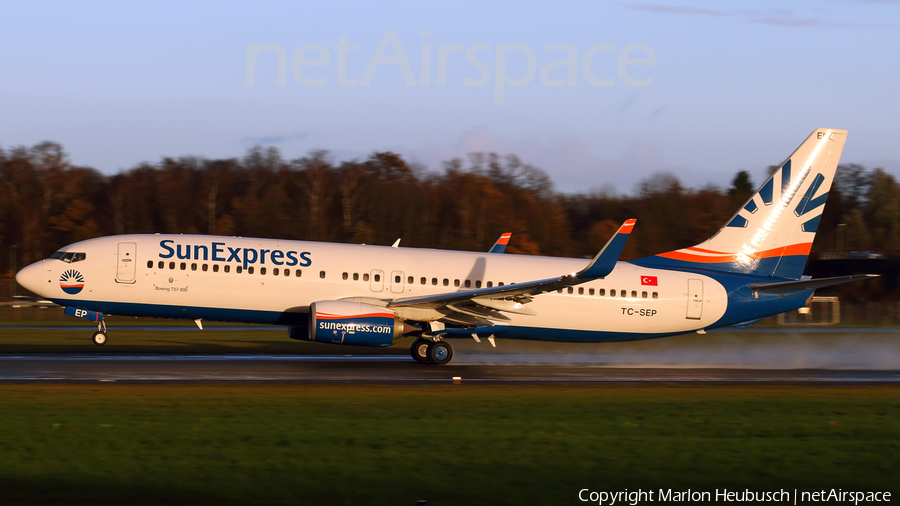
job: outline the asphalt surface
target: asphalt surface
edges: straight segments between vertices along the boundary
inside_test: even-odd
[[[288,355],[131,355],[100,354],[45,355],[0,355],[0,382],[99,382],[154,383],[181,382],[341,384],[387,384],[430,385],[453,384],[456,376],[462,384],[811,384],[900,384],[900,370],[697,368],[663,367],[628,367],[601,365],[526,364],[522,363],[498,364],[465,363],[436,366],[417,364],[410,358],[402,356]]]

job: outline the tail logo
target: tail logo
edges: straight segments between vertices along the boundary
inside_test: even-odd
[[[82,291],[84,287],[84,279],[82,275],[79,271],[73,269],[69,269],[62,274],[59,280],[61,289],[67,294],[74,295]]]

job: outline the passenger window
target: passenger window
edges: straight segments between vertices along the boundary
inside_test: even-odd
[[[652,298],[654,299],[658,299],[658,292],[653,292],[652,294]]]
[[[421,277],[420,279],[420,283],[421,285],[425,285],[427,282],[427,278],[425,277]]]
[[[615,297],[616,295],[616,291],[615,289],[611,289],[610,291],[610,295],[611,297]]]
[[[601,296],[606,296],[605,289],[601,288],[600,290],[599,288],[598,295]]]
[[[573,294],[574,292],[574,291],[573,287],[567,287],[567,293],[569,294]]]
[[[324,279],[326,275],[326,273],[323,269],[323,271],[320,271],[319,276],[322,279]]]
[[[185,262],[181,262],[180,265],[180,269],[182,270],[186,270],[187,266]]]
[[[255,270],[253,266],[249,266],[247,270],[248,274],[254,274],[254,270]]]
[[[590,288],[589,290],[589,294],[590,296],[594,296],[595,294],[595,290],[594,288]]]
[[[583,295],[584,293],[584,289],[583,287],[579,287],[578,289],[578,293],[579,295]]]
[[[230,266],[226,264],[223,268],[225,274],[230,272]]]
[[[380,274],[375,274],[374,276],[374,280],[375,282],[379,282],[381,281],[381,277]]]
[[[243,267],[239,265],[237,265],[235,270],[238,274],[242,273],[243,269]]]
[[[208,264],[202,264],[202,271],[207,272],[208,270]]]
[[[633,298],[637,298],[638,295],[636,290],[633,290],[631,293],[631,297]]]
[[[283,274],[285,277],[289,277],[290,275],[290,270],[288,269],[284,269]]]
[[[557,293],[561,293],[559,294],[563,293],[563,289],[561,288],[557,290]]]
[[[148,268],[152,268],[153,266],[153,262],[152,260],[148,260],[147,265]]]
[[[192,271],[196,271],[197,269],[197,265],[196,263],[192,263],[191,265],[191,269]]]
[[[274,276],[278,276],[280,272],[279,268],[274,268],[273,270],[273,274]]]
[[[409,276],[407,282],[407,284],[413,284],[414,282],[414,278],[413,276]]]
[[[454,281],[454,285],[455,287],[459,287],[460,285],[460,281],[459,279],[455,279]]]
[[[363,276],[363,281],[369,281],[369,275],[368,273],[364,273]]]
[[[213,272],[218,272],[219,270],[219,265],[217,264],[213,264],[213,268],[212,266]]]
[[[468,288],[471,287],[471,280],[468,280],[468,279],[464,281],[464,286]]]
[[[443,281],[443,286],[449,286],[449,280],[448,278],[444,278]]]
[[[476,280],[475,285],[476,288],[481,288],[482,284],[481,280]]]
[[[296,269],[295,274],[296,277],[301,277],[302,273],[302,270],[300,269]]]
[[[267,268],[265,267],[261,267],[260,269],[260,273],[261,275],[265,275],[267,271]]]
[[[347,280],[348,278],[349,277],[347,272],[343,272],[342,274],[342,278],[343,280]]]
[[[166,264],[162,261],[159,261],[158,264],[158,269],[164,269],[165,265]]]
[[[359,279],[359,274],[357,273],[353,273],[353,279],[354,281],[358,281]]]
[[[648,292],[644,291],[642,293],[642,298],[646,299],[647,297],[648,299]]]
[[[432,285],[436,286],[438,283],[438,278],[432,278]]]
[[[504,282],[498,282],[498,286],[504,286]]]
[[[401,276],[399,275],[395,275],[394,279],[394,283],[398,284],[401,283]]]
[[[175,262],[169,262],[169,268],[170,270],[174,270],[175,268]]]
[[[492,281],[488,281],[486,285],[486,287],[490,288],[490,287],[494,286],[493,285]]]

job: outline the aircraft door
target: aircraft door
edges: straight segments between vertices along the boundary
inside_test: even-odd
[[[381,269],[376,269],[371,271],[370,276],[370,289],[374,292],[379,292],[383,291],[384,287],[384,273]]]
[[[393,271],[391,275],[391,291],[394,293],[402,293],[404,290],[404,275],[403,271]]]
[[[136,243],[130,242],[122,242],[118,244],[116,282],[120,283],[135,283],[136,279]]]
[[[700,319],[701,317],[703,301],[703,281],[699,279],[688,279],[688,301],[686,319]]]

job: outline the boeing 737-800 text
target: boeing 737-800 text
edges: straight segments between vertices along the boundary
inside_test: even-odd
[[[288,326],[290,338],[349,345],[389,346],[401,335],[417,336],[410,353],[418,362],[440,364],[449,363],[453,353],[446,337],[498,338],[576,342],[601,342],[646,339],[752,323],[762,318],[804,306],[815,289],[866,276],[853,276],[812,280],[802,275],[847,134],[844,130],[816,129],[714,237],[694,246],[628,262],[618,261],[635,221],[627,220],[593,260],[484,253],[198,235],[124,235],[87,240],[64,247],[49,258],[22,269],[15,278],[24,288],[64,306],[66,314],[96,321],[95,345],[106,343],[104,314],[177,318],[272,324]],[[490,251],[501,251],[509,237],[506,233]]]

